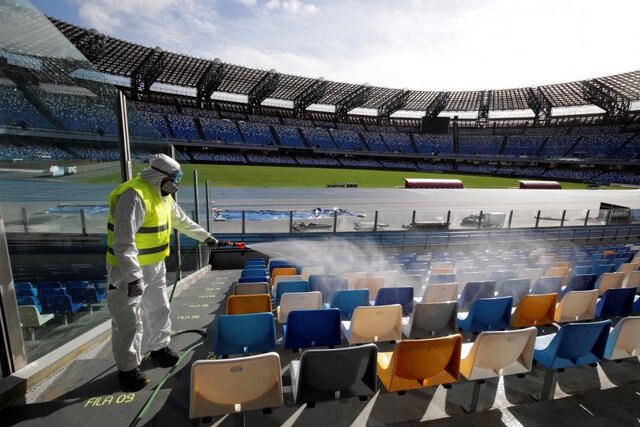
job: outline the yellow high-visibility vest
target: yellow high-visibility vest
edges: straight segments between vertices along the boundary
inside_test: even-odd
[[[140,265],[149,265],[163,261],[170,254],[171,214],[171,201],[168,197],[164,199],[145,181],[139,177],[137,177],[118,186],[109,194],[109,212],[107,229],[107,248],[106,261],[111,265],[118,265],[112,246],[114,239],[114,220],[113,215],[118,196],[129,189],[135,190],[143,201],[145,209],[145,216],[143,224],[135,234],[135,242],[138,253],[137,258]]]

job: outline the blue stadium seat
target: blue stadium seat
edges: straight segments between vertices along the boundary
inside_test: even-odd
[[[595,274],[597,280],[597,278],[604,273],[609,273],[615,271],[615,264],[611,263],[606,263],[608,264],[602,264],[594,265],[591,270],[591,274]]]
[[[340,310],[334,308],[315,310],[294,310],[288,313],[287,322],[283,327],[284,349],[297,349],[309,347],[334,346],[340,345],[341,339]]]
[[[38,311],[42,314],[42,307],[38,298],[39,297],[29,296],[18,296],[17,299],[17,304],[20,305],[26,305],[33,306],[37,307]]]
[[[265,282],[269,282],[268,278],[265,276],[261,276],[259,277],[241,277],[238,279],[238,283],[246,283]]]
[[[239,277],[253,277],[251,278],[260,277],[265,277],[267,276],[266,269],[260,268],[251,268],[247,269],[243,269],[241,272],[241,276]]]
[[[530,286],[530,279],[526,278],[522,279],[510,279],[503,281],[501,285],[497,287],[497,296],[509,296],[513,297],[513,305],[517,306],[522,297],[529,294]]]
[[[513,302],[513,298],[509,296],[505,297],[481,298],[474,301],[468,313],[458,313],[458,326],[462,331],[469,332],[477,332],[509,329],[511,322],[511,313]]]
[[[215,324],[215,335],[213,345],[214,355],[224,357],[234,354],[240,354],[247,355],[253,353],[275,351],[276,345],[276,341],[275,320],[273,314],[269,312],[232,315],[218,315]]]
[[[383,305],[400,304],[402,307],[402,316],[409,316],[413,310],[413,302],[414,288],[407,286],[400,286],[398,287],[384,287],[379,289],[375,300],[374,305]]]
[[[458,312],[469,310],[474,301],[481,298],[492,298],[495,294],[495,288],[496,286],[494,281],[481,281],[477,282],[468,282],[459,297],[458,302]]]
[[[286,293],[310,292],[310,286],[308,281],[300,280],[295,281],[279,281],[275,288],[274,302],[274,306],[278,306],[280,303],[281,296]]]
[[[533,285],[530,292],[532,294],[536,294],[561,293],[562,287],[563,277],[559,276],[553,276],[549,277],[540,277]]]
[[[627,316],[631,313],[636,292],[636,287],[630,288],[614,288],[606,291],[596,304],[595,317],[598,318],[604,319],[616,316]]]
[[[456,282],[456,275],[452,273],[449,273],[445,274],[434,274],[429,277],[428,282],[430,284],[438,284],[451,283]]]
[[[577,275],[569,278],[568,284],[562,290],[560,294],[561,299],[568,291],[576,291],[593,290],[595,285],[596,279],[596,274],[585,274],[583,275]]]
[[[339,290],[335,292],[331,304],[331,308],[338,308],[340,311],[342,320],[350,320],[355,308],[359,306],[365,306],[369,305],[369,289],[348,289],[346,290]]]

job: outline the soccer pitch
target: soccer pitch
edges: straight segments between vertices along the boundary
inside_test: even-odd
[[[321,188],[331,184],[357,183],[359,188],[391,188],[404,186],[404,178],[460,179],[463,183],[465,188],[515,188],[519,187],[518,178],[513,178],[447,173],[434,173],[410,171],[396,171],[332,168],[265,166],[201,164],[183,164],[184,177],[182,181],[183,185],[193,183],[193,170],[198,170],[198,179],[202,183],[206,180],[210,180],[212,185],[220,187],[242,187]],[[90,182],[95,184],[112,182],[120,175],[112,174],[91,179]],[[585,189],[587,184],[559,181],[564,189]],[[136,166],[134,173],[139,172],[143,166]]]

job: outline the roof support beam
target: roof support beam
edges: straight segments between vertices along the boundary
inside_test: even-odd
[[[353,91],[345,96],[336,103],[336,115],[340,118],[344,118],[349,111],[362,105],[368,101],[370,97],[371,91],[371,87],[365,83],[357,88]]]
[[[378,121],[382,123],[388,123],[392,114],[406,106],[408,100],[411,92],[407,89],[406,89],[393,93],[389,98],[388,97],[385,101],[378,109]]]
[[[225,72],[225,66],[219,58],[215,58],[209,65],[197,83],[197,105],[201,108],[205,107],[210,108],[211,106],[211,96],[218,88],[222,82]]]
[[[429,105],[426,110],[426,116],[433,118],[437,117],[446,107],[448,103],[450,96],[450,92],[439,92],[435,99]]]
[[[608,85],[596,79],[581,81],[583,88],[583,96],[585,100],[605,110],[605,115],[604,119],[605,123],[615,123],[623,121],[628,117],[631,102],[630,99],[616,91]]]
[[[140,65],[135,69],[131,75],[131,91],[133,99],[137,100],[141,94],[149,95],[150,91],[150,88],[157,80],[160,76],[165,66],[165,61],[166,53],[159,47],[157,47],[151,51]]]
[[[317,102],[325,95],[328,84],[322,77],[315,80],[293,99],[293,106],[296,116],[301,117],[304,113],[305,109]]]
[[[276,70],[272,69],[267,73],[249,90],[248,97],[249,112],[253,113],[259,110],[261,103],[271,94],[276,90],[281,76]]]
[[[550,101],[539,88],[529,87],[531,88],[527,88],[526,99],[527,104],[534,114],[534,123],[538,124],[542,122],[545,126],[550,123],[553,105]]]
[[[482,123],[486,124],[488,122],[492,92],[491,90],[484,90],[480,95],[480,100],[477,120],[478,124]]]

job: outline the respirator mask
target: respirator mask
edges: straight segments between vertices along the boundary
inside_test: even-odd
[[[167,175],[167,178],[163,179],[160,187],[162,196],[166,196],[175,194],[179,189],[179,184],[183,175],[183,171],[179,171],[173,174],[170,174],[157,168],[151,167],[155,170]]]

